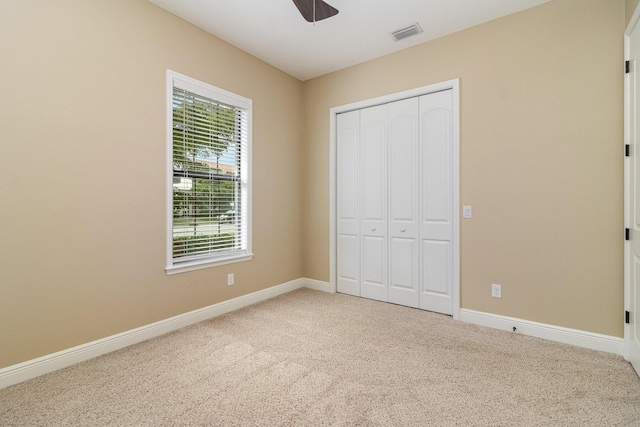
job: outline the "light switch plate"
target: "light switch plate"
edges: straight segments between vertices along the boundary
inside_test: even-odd
[[[463,206],[463,218],[472,218],[472,206]]]

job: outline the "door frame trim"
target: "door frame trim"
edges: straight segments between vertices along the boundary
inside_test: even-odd
[[[460,165],[460,113],[459,78],[449,80],[404,91],[363,100],[330,108],[330,128],[329,155],[330,161],[329,182],[330,236],[329,240],[330,260],[330,290],[335,293],[337,289],[337,254],[336,243],[337,175],[336,164],[337,160],[336,139],[336,118],[337,114],[410,98],[446,90],[453,90],[453,168],[452,172],[453,198],[453,234],[452,241],[454,246],[453,250],[452,287],[452,315],[454,320],[459,320],[460,316]]]
[[[633,156],[638,154],[632,152],[632,156],[624,157],[624,226],[631,228],[631,205],[632,201],[631,190],[630,162]],[[631,144],[631,118],[630,103],[632,98],[630,92],[631,88],[630,81],[630,74],[624,74],[624,133],[623,150],[626,144]],[[631,311],[631,264],[630,260],[631,254],[631,241],[625,241],[624,246],[624,310]],[[630,60],[630,38],[633,31],[640,23],[640,4],[638,4],[625,30],[624,37],[624,57],[625,61]],[[629,324],[624,323],[623,357],[628,361],[630,357],[631,328]]]

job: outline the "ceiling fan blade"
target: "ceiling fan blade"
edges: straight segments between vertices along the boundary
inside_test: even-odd
[[[339,11],[322,0],[293,0],[301,14],[307,22],[316,22],[336,15]],[[315,18],[314,15],[314,1],[315,3]]]

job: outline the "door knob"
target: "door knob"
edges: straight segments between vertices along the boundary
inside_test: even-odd
[[[404,233],[406,231],[403,227],[400,231]]]
[[[372,230],[370,231],[376,231],[376,228],[374,227],[370,229]]]

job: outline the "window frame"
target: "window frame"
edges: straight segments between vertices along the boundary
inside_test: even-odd
[[[167,231],[166,238],[166,251],[167,263],[165,271],[169,275],[251,260],[253,256],[252,249],[252,229],[251,225],[252,187],[251,179],[252,161],[252,100],[176,72],[171,70],[167,70],[166,119],[166,160],[166,222]],[[233,253],[215,254],[188,260],[182,260],[174,258],[173,253],[173,146],[173,94],[174,86],[228,105],[241,108],[246,112],[247,124],[246,156],[241,168],[241,192],[245,192],[245,201],[244,212],[240,220],[242,229],[246,238],[246,248]]]

